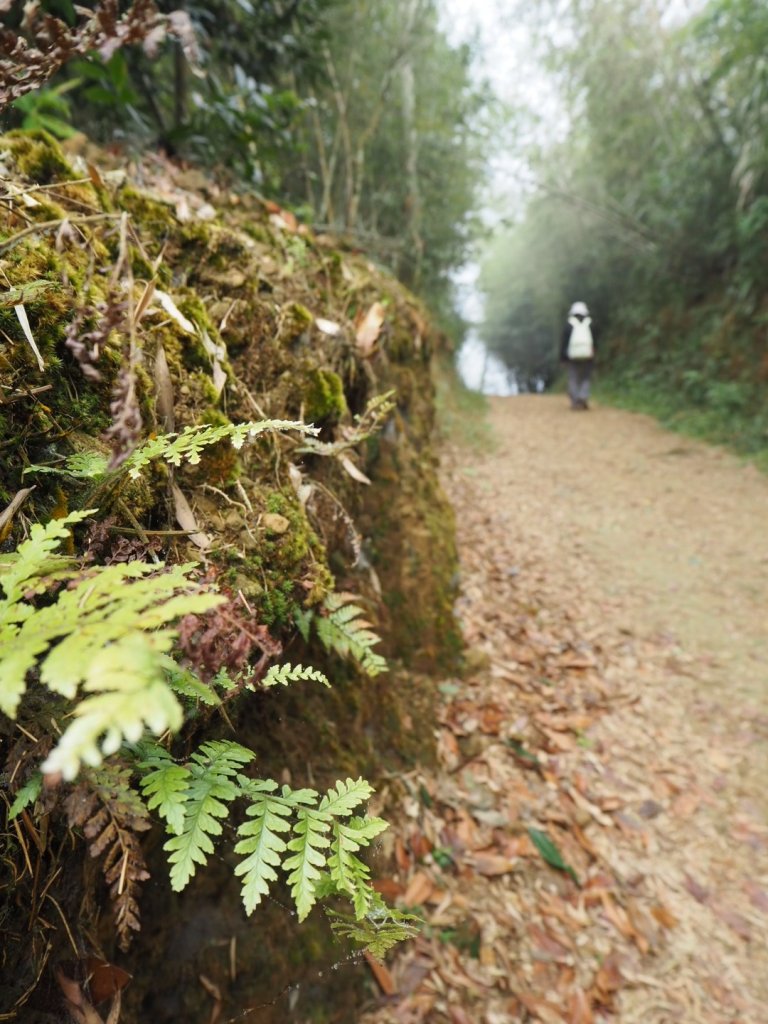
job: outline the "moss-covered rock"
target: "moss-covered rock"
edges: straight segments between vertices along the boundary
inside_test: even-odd
[[[282,646],[286,660],[317,663],[335,683],[332,691],[304,686],[278,694],[248,694],[225,709],[241,740],[257,751],[262,775],[322,786],[340,775],[376,774],[429,755],[430,730],[401,735],[415,706],[427,724],[431,713],[431,682],[411,672],[455,663],[459,635],[452,617],[455,571],[451,513],[438,484],[432,447],[433,405],[429,363],[436,338],[417,302],[392,277],[374,271],[363,256],[328,251],[318,242],[275,229],[259,199],[246,197],[211,220],[177,220],[167,168],[155,194],[132,183],[97,190],[86,184],[88,208],[111,216],[78,225],[77,245],[47,229],[14,241],[20,225],[11,205],[0,208],[0,264],[15,300],[0,306],[0,325],[7,339],[0,353],[0,501],[4,504],[30,483],[30,463],[57,471],[38,474],[21,516],[11,520],[5,542],[9,547],[23,537],[28,522],[83,507],[100,509],[86,537],[90,557],[104,560],[153,554],[167,561],[205,560],[205,569],[230,598],[257,642],[253,661]],[[280,953],[281,939],[248,925],[269,957],[261,977],[234,982],[217,969],[218,943],[238,933],[238,949],[248,941],[230,865],[217,862],[181,898],[168,895],[159,858],[153,869],[164,900],[142,908],[147,922],[126,965],[136,974],[124,1004],[123,1021],[188,1019],[187,981],[202,972],[246,1003],[263,1001],[265,978],[294,978]],[[112,422],[113,384],[131,352],[145,437],[167,429],[168,404],[177,431],[194,424],[220,425],[255,420],[304,418],[322,429],[320,449],[269,431],[237,451],[226,439],[204,450],[195,464],[153,465],[134,483],[125,472],[91,482],[60,473],[73,453],[108,449],[103,435]],[[371,683],[316,645],[308,651],[296,631],[296,614],[316,609],[333,590],[356,593],[380,631],[397,670]],[[170,296],[173,306],[150,300],[132,330],[128,321],[90,356],[102,379],[86,377],[65,337],[78,309],[102,301],[117,280],[127,307],[136,312],[150,280]],[[53,139],[15,134],[0,139],[22,181],[72,181],[71,168]],[[75,895],[55,891],[75,921],[81,905],[91,909],[81,932],[95,935],[101,893],[92,874],[78,882],[76,873],[67,883]],[[355,344],[355,314],[386,298],[386,321],[375,351],[364,357]],[[381,432],[360,441],[358,423],[371,399],[394,388],[398,407]],[[172,484],[183,494],[211,544],[203,554],[177,527]],[[55,217],[76,219],[85,197],[70,184],[39,200],[56,204]],[[12,308],[22,301],[45,365],[42,371]],[[202,712],[194,741],[217,733],[223,719]],[[290,940],[300,960],[314,951],[316,931]],[[54,933],[51,963],[69,955],[64,931]],[[101,951],[113,955],[107,914],[101,914]],[[0,917],[16,914],[30,892],[23,888],[13,906],[0,904]],[[340,324],[334,337],[317,330],[318,316]],[[121,232],[113,214],[129,214],[130,231]],[[200,932],[181,936],[174,926],[181,919]],[[369,486],[355,479],[355,465],[372,480]],[[86,542],[85,527],[74,538],[81,554]],[[162,978],[145,965],[163,962]],[[31,973],[40,966],[30,952]],[[216,905],[215,916],[198,911]]]

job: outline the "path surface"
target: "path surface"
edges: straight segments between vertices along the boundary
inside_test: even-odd
[[[381,884],[388,896],[420,909],[429,924],[423,936],[376,973],[385,996],[365,1022],[423,1021],[477,1024],[621,1022],[625,1024],[766,1024],[768,1018],[768,479],[724,452],[667,433],[645,417],[605,408],[572,414],[561,397],[494,399],[490,418],[497,447],[490,453],[452,452],[446,460],[445,483],[455,505],[462,562],[461,616],[474,672],[465,679],[442,682],[437,768],[414,772],[382,794],[396,823],[389,841],[396,871]],[[560,856],[578,879],[546,863]]]

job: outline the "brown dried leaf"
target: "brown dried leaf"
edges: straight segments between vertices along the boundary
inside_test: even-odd
[[[356,339],[359,352],[364,358],[371,355],[378,339],[385,319],[385,311],[382,302],[375,302],[356,324]]]
[[[433,893],[435,887],[433,882],[426,873],[421,871],[414,874],[410,880],[403,898],[403,904],[406,906],[414,906],[426,903],[429,898]]]
[[[172,482],[171,489],[176,520],[183,530],[189,531],[189,540],[203,551],[208,549],[212,542],[211,538],[200,530],[193,511],[186,498],[177,485]]]

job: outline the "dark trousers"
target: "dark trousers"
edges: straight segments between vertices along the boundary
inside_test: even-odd
[[[593,361],[589,359],[568,361],[568,391],[572,406],[588,403],[590,391],[590,385],[593,366]]]

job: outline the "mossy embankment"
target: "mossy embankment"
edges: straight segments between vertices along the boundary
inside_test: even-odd
[[[456,574],[452,514],[437,481],[431,361],[440,341],[416,299],[360,253],[342,251],[336,238],[316,236],[272,203],[210,187],[206,195],[183,188],[184,174],[161,160],[148,161],[131,172],[66,156],[49,137],[13,134],[0,138],[0,161],[7,192],[0,210],[0,474],[0,510],[20,501],[0,527],[0,542],[10,551],[32,524],[82,507],[99,510],[75,536],[73,551],[97,562],[138,557],[199,562],[261,637],[261,651],[322,666],[335,684],[331,692],[305,685],[286,692],[247,694],[227,707],[227,717],[202,710],[189,735],[189,746],[211,736],[232,736],[257,751],[261,775],[321,786],[345,775],[376,777],[430,756],[431,671],[456,665],[460,643],[452,614]],[[105,887],[80,838],[53,815],[42,830],[27,822],[25,865],[14,830],[3,835],[0,905],[7,930],[0,1013],[10,1013],[26,993],[23,1020],[49,1020],[57,999],[51,972],[58,960],[95,953],[116,960],[133,973],[121,1021],[207,1020],[210,1004],[200,974],[220,991],[226,1016],[265,1002],[330,959],[322,918],[299,929],[286,909],[276,902],[247,919],[229,861],[218,857],[180,897],[170,893],[159,831],[146,841],[152,875],[141,907],[143,927],[127,955],[116,953]],[[225,441],[203,451],[199,463],[173,468],[154,463],[137,482],[125,475],[109,487],[71,469],[71,456],[109,451],[104,432],[120,435],[114,389],[131,369],[144,437],[192,426],[270,419],[314,422],[324,448],[302,448],[302,441],[271,432],[237,451]],[[317,608],[331,590],[356,593],[382,637],[391,672],[368,681],[315,645],[308,650],[294,626],[297,613]],[[6,720],[0,729],[7,786],[12,759],[36,757],[35,745]],[[184,494],[207,546],[180,532],[175,491]],[[382,326],[366,338],[361,325],[377,303]],[[259,1020],[285,1020],[285,1004],[260,1010]],[[377,400],[392,391],[392,410],[380,417]],[[354,1019],[342,1002],[337,1015],[312,1019]],[[309,984],[299,998],[318,1002]],[[117,329],[98,332],[112,315]],[[20,721],[30,737],[36,723]]]

